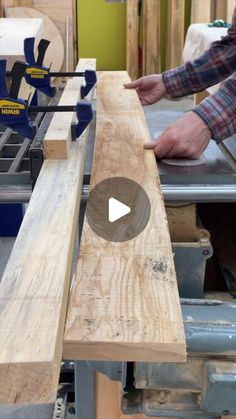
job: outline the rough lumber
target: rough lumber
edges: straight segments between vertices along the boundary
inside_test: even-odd
[[[166,67],[167,69],[175,67],[182,64],[183,60],[184,33],[184,24],[185,2],[182,0],[168,0],[168,28],[167,37],[166,60]]]
[[[72,144],[70,157],[65,160],[45,160],[43,165],[13,249],[0,284],[0,399],[0,404],[47,403],[55,401],[62,353],[62,344],[67,301],[71,270],[72,256],[76,234],[88,131],[87,129],[80,139]]]
[[[70,152],[71,140],[71,124],[75,119],[75,112],[61,112],[59,113],[55,113],[53,117],[49,128],[45,136],[44,142],[45,154],[46,159],[64,159],[68,158]],[[66,86],[59,102],[59,105],[75,105],[80,99],[80,88],[84,81],[82,77],[76,77],[71,79],[67,82]],[[83,71],[86,69],[95,69],[95,60],[91,59],[85,59],[80,61],[75,71]]]
[[[91,359],[137,361],[185,361],[186,350],[182,319],[168,227],[154,153],[143,148],[143,144],[149,140],[149,133],[141,106],[135,91],[123,89],[123,83],[130,81],[126,72],[108,72],[100,75],[97,91],[97,124],[95,150],[91,180],[91,188],[110,176],[120,176],[132,179],[144,188],[149,197],[151,205],[151,216],[145,230],[134,239],[123,243],[111,243],[97,236],[91,229],[85,219],[81,241],[79,260],[69,304],[64,341],[64,357],[71,359]]]
[[[228,23],[232,23],[232,18],[235,6],[236,6],[236,1],[234,0],[227,0],[227,5],[226,20]]]
[[[127,0],[127,35],[126,58],[126,67],[131,79],[133,80],[138,78],[138,45],[139,25],[138,2],[138,0]]]
[[[227,5],[225,0],[216,0],[216,4],[215,17],[217,19],[222,19],[226,21],[227,17]]]
[[[161,0],[144,0],[143,5],[143,21],[142,19],[143,27],[143,40],[142,47],[143,53],[142,58],[143,62],[142,63],[143,75],[147,75],[160,72],[160,30],[161,24],[160,20]]]

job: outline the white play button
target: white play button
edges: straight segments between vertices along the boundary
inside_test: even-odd
[[[119,219],[130,213],[131,211],[130,207],[124,204],[118,200],[114,198],[109,198],[108,205],[108,218],[110,223],[114,222]]]

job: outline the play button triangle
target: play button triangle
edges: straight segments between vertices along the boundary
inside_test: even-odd
[[[118,200],[114,198],[109,198],[108,203],[108,218],[110,223],[114,222],[119,219],[130,213],[131,211],[130,207],[124,204]]]

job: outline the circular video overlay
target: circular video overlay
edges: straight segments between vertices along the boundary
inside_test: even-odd
[[[145,228],[149,220],[151,208],[149,199],[146,193],[142,187],[132,180],[122,177],[112,177],[102,181],[91,190],[87,204],[86,213],[87,219],[90,226],[95,233],[107,241],[116,242],[124,242],[132,239],[139,235]]]

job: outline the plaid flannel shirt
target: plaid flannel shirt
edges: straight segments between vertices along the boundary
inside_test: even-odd
[[[213,43],[210,48],[202,56],[195,60],[163,73],[163,79],[167,92],[172,98],[176,98],[201,91],[223,80],[218,91],[214,94],[210,96],[192,110],[201,117],[211,131],[212,137],[218,142],[236,133],[236,8],[235,8],[231,27],[228,30],[228,34],[220,40]]]

